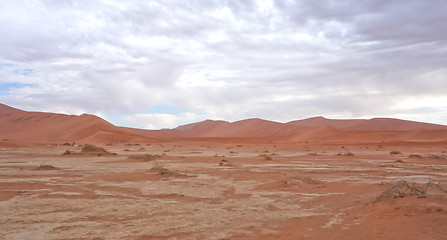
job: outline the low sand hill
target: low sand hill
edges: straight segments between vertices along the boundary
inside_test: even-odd
[[[0,138],[17,142],[40,143],[68,142],[101,143],[116,142],[139,142],[144,143],[164,141],[172,141],[194,139],[210,139],[216,141],[220,139],[235,141],[242,139],[257,141],[274,141],[291,142],[302,141],[337,142],[361,142],[406,141],[447,141],[447,126],[388,118],[376,118],[368,120],[335,120],[319,117],[282,123],[255,118],[233,122],[206,120],[201,122],[183,125],[173,129],[151,130],[136,129],[121,127],[117,127],[106,121],[93,115],[84,114],[80,116],[60,114],[22,111],[5,105],[0,105]],[[3,145],[7,145],[4,140]]]
[[[321,117],[316,117],[299,120],[292,121],[287,123],[295,126],[314,127],[318,128],[327,126],[337,128],[335,129],[349,130],[372,131],[411,131],[420,129],[433,130],[447,130],[447,126],[413,121],[397,119],[389,118],[358,119],[329,119],[319,116]]]
[[[29,112],[16,109],[4,105],[0,105],[0,135],[2,139],[27,143],[51,143],[64,141],[69,142],[75,141],[88,142],[120,142],[136,140],[141,141],[148,141],[161,140],[160,138],[156,138],[149,135],[139,135],[125,131],[100,118],[93,115],[85,114],[79,116],[71,115],[36,112]]]
[[[292,135],[307,128],[298,127],[294,126],[293,127],[285,125],[286,124],[265,120],[256,118],[254,119],[248,119],[225,124],[218,126],[204,134],[203,137],[279,137]]]
[[[319,117],[315,117],[299,120],[291,121],[287,123],[293,125],[297,126],[310,127],[316,128],[327,127],[332,127],[338,129],[345,129],[362,123],[367,120],[361,119],[328,119],[321,116],[317,116]]]
[[[177,127],[173,129],[149,130],[148,129],[147,133],[159,136],[170,138],[192,138],[203,137],[209,135],[209,132],[214,130],[216,128],[226,125],[231,124],[227,121],[215,120],[206,120],[200,122],[183,125]]]

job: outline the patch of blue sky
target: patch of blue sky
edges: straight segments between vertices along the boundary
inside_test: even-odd
[[[20,88],[32,86],[32,84],[13,83],[0,83],[0,93],[3,93],[14,89],[18,89]]]
[[[169,105],[156,105],[145,111],[141,111],[140,113],[149,114],[165,114],[178,115],[182,113],[186,112],[186,110],[178,107],[176,107]]]
[[[14,70],[14,74],[18,75],[27,76],[34,74],[34,70],[29,68],[25,68],[27,69],[20,69]]]
[[[14,66],[14,64],[4,63],[0,63],[0,69],[12,67]]]

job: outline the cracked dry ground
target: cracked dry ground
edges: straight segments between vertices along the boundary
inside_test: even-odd
[[[61,156],[66,149],[61,147],[21,148],[0,148],[0,239],[447,239],[447,195],[433,190],[426,198],[408,197],[375,201],[376,197],[398,179],[404,179],[410,182],[423,183],[431,180],[447,187],[447,160],[440,158],[410,158],[404,154],[394,156],[389,154],[390,150],[353,146],[354,156],[337,155],[346,150],[336,146],[314,146],[310,155],[308,149],[291,146],[248,145],[243,147],[226,144],[207,146],[200,144],[177,145],[168,146],[150,146],[143,151],[114,147],[117,156]],[[160,155],[154,162],[127,158],[131,154],[143,154],[147,152]],[[414,151],[422,155],[446,149],[422,147]],[[167,173],[160,174],[159,168],[168,169]],[[410,149],[400,146],[403,151],[410,152]],[[273,160],[266,160],[265,155],[271,156]]]

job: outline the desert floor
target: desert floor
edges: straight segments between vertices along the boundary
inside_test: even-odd
[[[294,144],[267,144],[211,142],[174,142],[176,143],[102,146],[117,156],[61,155],[67,150],[80,152],[81,146],[49,146],[18,148],[0,148],[0,239],[364,239],[447,239],[447,194],[434,187],[429,188],[425,197],[409,196],[376,198],[384,191],[401,180],[422,185],[430,181],[447,189],[447,146],[443,144],[335,144],[331,145],[298,143]],[[141,158],[145,154],[157,155],[154,160]],[[398,150],[401,154],[389,154]],[[409,158],[410,154],[421,155]]]

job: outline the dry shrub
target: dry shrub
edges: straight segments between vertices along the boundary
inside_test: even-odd
[[[407,157],[409,158],[417,158],[419,159],[424,158],[420,155],[416,154],[412,154]]]
[[[355,154],[351,152],[348,152],[343,155],[347,156],[354,156]]]
[[[400,180],[394,184],[388,189],[384,191],[378,196],[377,195],[376,201],[377,201],[384,198],[400,198],[406,196],[414,196],[425,197],[427,193],[428,188],[433,188],[438,190],[443,193],[447,193],[447,189],[446,191],[443,187],[441,187],[439,183],[434,183],[430,181],[422,185],[412,182],[414,183],[408,183],[408,182],[404,180]]]
[[[135,155],[130,155],[129,154],[128,159],[137,159],[147,161],[152,161],[156,160],[156,158],[160,157],[159,155],[145,154],[133,154]]]
[[[281,183],[285,186],[295,185],[302,184],[321,184],[324,182],[305,176],[294,176],[296,177],[291,177],[281,181]]]
[[[105,148],[94,146],[96,145],[90,144],[85,144],[82,149],[81,152],[83,154],[95,155],[99,156],[108,155],[118,155],[115,153],[111,153],[104,149]]]
[[[51,165],[47,164],[42,164],[37,168],[34,170],[56,170],[57,168]]]
[[[73,152],[69,150],[67,150],[61,155],[69,155],[73,154]]]
[[[273,161],[273,158],[270,156],[266,154],[259,154],[259,157],[263,157],[266,161]]]
[[[402,153],[399,151],[390,151],[391,156],[392,155],[397,155]]]
[[[161,175],[174,175],[175,173],[175,172],[170,170],[166,168],[162,165],[158,163],[154,163],[156,164],[151,168],[151,170],[155,170]]]
[[[445,157],[433,154],[432,154],[428,156],[429,158],[436,159],[445,159]]]

